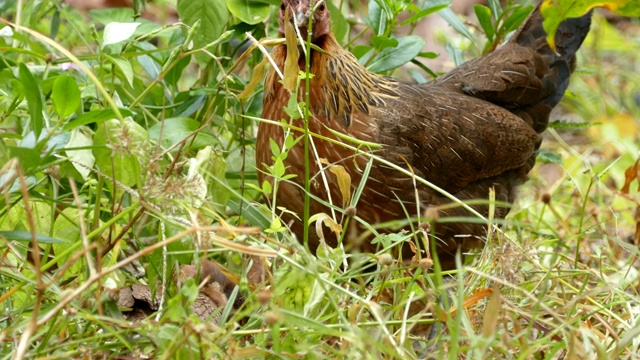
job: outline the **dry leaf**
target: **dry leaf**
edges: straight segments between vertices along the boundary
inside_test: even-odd
[[[314,215],[309,218],[309,224],[316,222],[316,233],[321,240],[324,240],[324,235],[322,229],[322,224],[323,224],[332,230],[339,239],[342,230],[342,226],[334,221],[331,217],[324,213],[319,213]]]
[[[638,247],[640,248],[640,206],[637,206],[634,219],[636,222],[636,229],[634,237],[634,244]]]
[[[487,304],[484,315],[483,320],[483,326],[482,333],[485,338],[492,338],[495,334],[498,322],[501,313],[501,309],[500,288],[496,283],[493,288],[493,292]]]
[[[351,178],[349,174],[342,165],[334,165],[329,168],[330,172],[334,174],[338,180],[338,184],[340,192],[342,196],[342,203],[343,209],[347,207],[350,201],[351,193]]]
[[[246,85],[244,89],[238,96],[239,99],[245,99],[254,94],[256,88],[261,82],[264,77],[266,63],[267,64],[269,60],[265,57],[254,69],[250,82]]]
[[[288,6],[285,15],[284,27],[287,50],[287,54],[284,67],[283,82],[284,88],[292,92],[295,90],[298,76],[300,69],[298,64],[299,58],[299,53],[298,44],[295,31],[289,19],[290,15]]]
[[[626,169],[625,174],[625,183],[621,190],[623,193],[627,194],[629,193],[630,185],[633,180],[638,180],[638,189],[640,192],[640,168],[639,164],[640,160],[639,158],[633,165]]]
[[[469,308],[477,303],[481,300],[489,296],[493,293],[493,289],[488,288],[484,288],[477,291],[472,294],[464,300],[463,305],[463,311]],[[457,307],[453,306],[449,311],[451,317],[455,317],[457,312]],[[446,321],[446,317],[441,319],[442,321]]]

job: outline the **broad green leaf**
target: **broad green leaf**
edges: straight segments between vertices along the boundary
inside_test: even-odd
[[[230,12],[240,20],[248,24],[256,24],[262,22],[266,18],[267,18],[270,12],[270,4],[260,2],[253,0],[226,0],[226,4]]]
[[[19,63],[19,79],[22,85],[24,95],[27,101],[29,112],[31,127],[35,134],[36,138],[39,138],[44,125],[43,108],[43,97],[41,89],[35,78],[28,68],[24,63]]]
[[[167,83],[171,85],[176,86],[181,77],[184,70],[190,63],[192,56],[183,56],[177,61],[173,67],[168,70],[164,78]]]
[[[57,254],[61,254],[68,248],[70,244],[80,241],[79,212],[77,208],[71,204],[72,206],[64,209],[58,214],[53,225],[53,237],[64,241],[62,243],[58,242],[53,245],[54,253]],[[83,266],[84,268],[83,259],[85,258],[81,258],[71,265],[67,272],[70,274],[76,274],[81,273]],[[70,265],[67,263],[74,254],[73,253],[66,256],[56,255],[56,264],[61,268],[66,265]]]
[[[624,16],[636,17],[640,16],[640,1],[634,0],[610,0],[606,1],[598,0],[563,0],[544,0],[540,6],[544,21],[543,26],[547,34],[547,39],[551,47],[555,49],[555,34],[562,21],[569,18],[579,17],[585,14],[590,10],[596,7],[602,7]]]
[[[0,218],[0,233],[9,233],[13,232],[16,228],[20,229],[24,229],[22,226],[22,220],[25,216],[25,211],[23,207],[22,202],[13,206],[6,212]]]
[[[204,47],[218,38],[227,24],[229,19],[229,14],[226,4],[226,0],[178,0],[177,6],[180,17],[185,23],[191,26],[200,20],[200,25],[199,30],[194,36],[194,49]]]
[[[119,70],[129,85],[133,86],[134,75],[133,70],[131,63],[127,60],[119,56],[112,56],[106,55],[106,58],[112,62],[115,66]]]
[[[387,25],[387,18],[385,9],[382,7],[386,7],[385,1],[375,0],[370,0],[368,6],[369,24],[373,29],[376,35],[381,35],[385,34]]]
[[[394,69],[410,61],[420,53],[425,43],[423,39],[418,36],[412,35],[398,39],[397,47],[385,49],[375,56],[368,66],[368,69],[373,72],[382,72]]]
[[[36,233],[43,234],[49,234],[51,229],[52,221],[52,209],[51,204],[43,202],[37,201],[29,202],[30,206],[30,214],[33,218]],[[30,215],[23,207],[24,215],[21,220],[24,229],[30,230],[29,220],[26,218]],[[19,206],[24,206],[22,201]]]
[[[15,6],[16,6],[16,4],[17,0],[4,0],[0,1],[0,14],[4,13]]]
[[[149,128],[149,137],[156,141],[161,141],[161,144],[164,148],[168,148],[190,136],[197,130],[200,128],[201,124],[193,119],[182,117],[164,119],[163,123],[158,123]],[[217,143],[217,139],[205,130],[198,133],[193,143],[189,140],[190,147],[197,150],[207,146],[212,145]]]
[[[74,78],[67,75],[58,76],[53,85],[51,95],[53,105],[60,118],[64,119],[76,112],[81,104],[80,90]]]
[[[111,22],[105,26],[102,44],[102,48],[108,45],[115,44],[129,39],[132,37],[140,23],[136,22],[128,23],[115,22]]]
[[[73,167],[80,173],[85,181],[91,173],[91,169],[95,163],[95,158],[92,151],[87,148],[93,145],[93,144],[90,134],[90,130],[87,128],[76,128],[71,131],[71,135],[69,141],[66,145],[66,148],[70,149],[87,147],[86,149],[70,150],[65,150],[66,153]]]
[[[374,46],[377,51],[381,51],[387,48],[391,48],[399,46],[398,45],[398,40],[395,38],[391,38],[381,35],[377,36],[375,36],[370,39],[371,44]]]
[[[226,172],[226,163],[224,158],[220,152],[214,151],[210,145],[198,151],[196,157],[197,171],[202,176],[205,181],[207,189],[207,197],[210,197],[215,209],[222,214],[226,209],[227,203],[232,193],[227,189]],[[189,171],[191,174],[191,167]]]
[[[76,128],[80,126],[104,121],[110,119],[112,119],[116,117],[114,110],[110,108],[105,108],[107,109],[94,110],[88,113],[82,115],[67,123],[63,128],[64,131],[67,131]],[[129,116],[134,113],[129,110],[124,108],[120,108],[119,110],[122,116]]]
[[[110,8],[94,9],[89,12],[92,21],[106,26],[108,24],[114,22],[119,22],[126,23],[130,21],[134,16],[134,11],[130,8],[123,8]]]
[[[141,178],[141,165],[146,163],[146,158],[149,153],[148,135],[145,129],[131,120],[125,120],[121,121],[112,119],[99,124],[97,130],[94,135],[93,140],[95,147],[93,151],[96,160],[95,164],[103,174],[120,182],[126,186],[134,186]]]
[[[326,4],[331,16],[332,22],[332,29],[336,39],[340,42],[344,39],[349,29],[349,25],[347,21],[339,8],[331,1],[327,1]]]
[[[23,169],[27,170],[39,167],[42,163],[40,153],[36,150],[32,148],[22,147],[18,147],[8,146],[9,153],[12,158],[17,158],[20,164]]]

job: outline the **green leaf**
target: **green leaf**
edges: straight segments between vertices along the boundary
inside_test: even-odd
[[[126,80],[130,86],[133,86],[134,75],[132,67],[129,61],[119,56],[112,56],[106,55],[106,58],[112,62],[115,66],[115,67],[119,69]]]
[[[335,36],[338,41],[341,42],[343,41],[348,31],[349,27],[349,23],[345,18],[341,10],[331,1],[326,1],[326,5],[330,13],[332,21],[332,29]]]
[[[562,164],[562,158],[557,154],[549,151],[545,149],[540,149],[537,155],[537,161],[542,162],[540,163],[545,163]]]
[[[7,146],[9,153],[12,158],[17,158],[22,168],[26,170],[36,168],[40,166],[41,160],[40,153],[36,150],[32,148]]]
[[[492,21],[492,17],[491,10],[487,7],[477,3],[474,7],[474,11],[480,24],[484,31],[489,41],[493,41],[495,33]]]
[[[141,178],[141,164],[146,163],[145,156],[149,154],[148,143],[148,136],[146,130],[136,123],[130,120],[125,120],[121,121],[112,119],[99,124],[98,128],[94,135],[93,140],[95,147],[93,151],[96,161],[96,165],[102,173],[109,177],[113,177],[126,186],[134,186]],[[113,144],[119,144],[115,147]]]
[[[172,68],[166,73],[165,78],[166,82],[171,85],[176,86],[181,77],[184,70],[190,63],[192,56],[184,56],[178,60]]]
[[[488,0],[487,2],[490,9],[491,9],[491,13],[495,15],[495,17],[499,18],[502,14],[503,12],[502,7],[500,3],[500,0]]]
[[[468,29],[456,14],[449,8],[444,8],[439,13],[442,18],[458,32],[464,36],[468,39],[475,45],[475,39]]]
[[[425,43],[423,39],[418,36],[411,35],[399,39],[397,47],[389,48],[385,49],[375,56],[368,66],[368,69],[373,72],[382,72],[394,69],[410,61],[420,53]]]
[[[185,23],[191,26],[200,20],[200,25],[199,30],[194,36],[194,49],[201,48],[217,39],[221,35],[223,30],[227,24],[229,19],[229,14],[226,4],[226,0],[178,0],[177,6],[180,17]]]
[[[191,135],[200,128],[201,124],[193,119],[180,117],[165,119],[162,123],[158,123],[149,128],[149,134],[150,138],[156,141],[161,141],[161,144],[164,148],[168,148],[181,141]],[[196,136],[195,140],[189,145],[194,149],[200,149],[207,146],[212,145],[217,143],[217,139],[213,136],[205,131],[201,131]]]
[[[402,26],[408,25],[414,23],[423,18],[431,14],[439,11],[448,7],[449,5],[448,3],[442,4],[429,4],[428,2],[427,7],[416,13],[400,24]]]
[[[69,140],[65,147],[65,151],[71,162],[71,165],[79,172],[85,181],[91,173],[91,169],[95,163],[95,158],[92,151],[88,148],[93,145],[90,132],[87,128],[78,128],[71,130],[71,135]],[[76,150],[73,148],[81,148]]]
[[[245,23],[253,25],[261,22],[268,17],[270,10],[270,4],[260,2],[253,0],[226,0],[226,4],[229,11],[236,17]]]
[[[95,110],[88,113],[82,115],[69,122],[63,127],[63,131],[67,131],[76,128],[80,126],[103,121],[116,118],[117,117],[114,110],[110,108]],[[119,110],[122,116],[129,116],[134,113],[128,109],[120,108]]]
[[[505,34],[517,29],[526,19],[533,9],[533,6],[523,6],[514,10],[504,21],[501,27],[501,31]]]
[[[24,241],[28,242],[32,240],[30,232],[26,231],[0,231],[0,237],[9,240]],[[51,237],[41,234],[36,234],[36,242],[43,244],[66,244],[67,242],[57,238]]]
[[[375,36],[370,39],[370,41],[377,51],[381,51],[387,48],[392,47],[397,47],[398,45],[398,40],[394,38],[389,38],[385,36],[381,35],[377,36]]]
[[[29,111],[31,126],[35,134],[37,140],[40,136],[44,125],[43,110],[43,98],[41,89],[37,81],[28,68],[24,63],[19,63],[19,79],[22,84],[24,95],[27,101]]]
[[[95,9],[90,11],[90,15],[93,21],[106,26],[108,24],[114,22],[121,22],[125,23],[133,19],[134,13],[131,8],[105,8],[103,9]]]
[[[598,0],[574,0],[570,1],[550,0],[544,0],[540,6],[544,21],[543,26],[547,34],[547,39],[552,48],[554,48],[555,33],[563,20],[570,18],[579,17],[585,14],[590,10],[596,7],[602,7],[623,16],[636,17],[640,17],[640,1],[636,0],[610,0],[606,1]]]
[[[548,124],[548,128],[560,129],[565,130],[578,130],[602,124],[598,122],[574,122],[562,120],[554,120]]]
[[[384,2],[379,0],[369,1],[368,10],[369,20],[369,24],[373,29],[376,35],[381,35],[385,34],[387,25],[387,17],[385,11],[390,11]]]
[[[63,254],[70,244],[79,241],[81,236],[79,221],[80,214],[77,208],[73,207],[68,207],[59,212],[53,225],[53,236],[56,238],[65,240],[61,243],[59,242],[53,246],[54,252],[56,254],[56,264],[61,268],[66,265],[69,265],[69,260],[76,254],[72,253],[63,256],[57,254]],[[76,274],[81,272],[84,266],[83,261],[76,260],[74,264],[67,270],[67,273]]]
[[[219,151],[214,151],[210,145],[197,152],[196,159],[198,166],[198,172],[202,177],[207,185],[207,196],[210,197],[214,207],[218,212],[223,213],[226,209],[231,193],[227,187],[226,174],[226,170],[227,166],[224,158]]]
[[[101,46],[103,48],[108,45],[115,44],[125,41],[131,38],[140,24],[141,23],[135,22],[130,22],[126,23],[118,22],[111,22],[105,26],[103,36],[103,40]]]
[[[62,75],[57,78],[53,84],[51,97],[53,104],[55,110],[62,119],[66,118],[77,111],[81,103],[80,91],[74,78],[67,75]]]

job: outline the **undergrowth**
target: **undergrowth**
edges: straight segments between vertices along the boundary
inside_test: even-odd
[[[313,255],[291,235],[278,215],[288,210],[263,204],[277,189],[257,182],[255,166],[256,123],[261,120],[263,60],[277,33],[276,3],[200,0],[169,5],[165,0],[147,5],[154,21],[134,17],[133,9],[97,9],[85,14],[58,1],[17,1],[0,2],[0,190],[4,200],[0,206],[0,353],[3,358],[272,358],[416,358],[420,357],[482,359],[637,359],[640,352],[640,308],[638,262],[640,198],[634,180],[640,148],[640,92],[638,22],[626,20],[613,23],[596,14],[592,32],[579,54],[578,70],[546,136],[538,162],[505,223],[489,232],[486,247],[459,257],[459,271],[441,272],[437,263],[408,264],[395,260],[387,249],[413,235],[405,232],[384,236],[379,254],[350,254],[342,248],[322,247]],[[414,32],[418,23],[438,11],[457,32],[446,35],[452,63],[492,50],[523,20],[524,6],[501,9],[496,0],[474,10],[481,22],[459,17],[440,3],[395,1],[339,2],[330,2],[334,33],[372,70],[423,82],[439,72],[428,64],[438,54],[423,52],[424,40]],[[238,286],[226,293],[206,320],[191,311],[203,292],[216,290],[184,275],[192,262],[199,270],[204,258],[215,261]],[[117,295],[137,283],[157,299],[123,308]],[[132,322],[122,315],[151,305],[155,310]],[[287,169],[274,166],[271,171],[287,182]],[[304,115],[304,103],[291,105],[291,111]],[[286,149],[271,149],[274,156],[286,156]],[[175,7],[184,22],[170,18]],[[409,34],[392,37],[402,26]]]

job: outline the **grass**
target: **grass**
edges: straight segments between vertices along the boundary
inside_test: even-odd
[[[497,359],[637,359],[640,352],[640,307],[638,263],[638,179],[631,183],[629,194],[621,191],[639,154],[639,92],[637,22],[613,26],[597,16],[591,36],[580,53],[578,70],[554,120],[561,119],[548,130],[541,155],[505,224],[488,235],[487,246],[459,260],[459,270],[442,272],[436,264],[403,265],[383,251],[376,254],[350,254],[342,248],[322,248],[315,256],[297,242],[274,215],[284,211],[259,204],[262,192],[273,192],[257,183],[254,165],[255,121],[261,113],[261,81],[247,97],[239,97],[263,56],[255,51],[240,58],[246,29],[256,38],[274,33],[274,21],[249,26],[234,18],[229,22],[235,32],[215,37],[220,40],[208,48],[188,26],[178,23],[161,28],[145,21],[125,43],[102,44],[105,23],[132,20],[125,10],[100,10],[81,22],[82,15],[54,1],[21,2],[2,11],[31,32],[15,30],[14,36],[0,38],[0,164],[0,190],[4,200],[0,210],[0,357],[5,358],[117,358],[126,356],[164,358],[416,358],[428,353],[436,358]],[[225,294],[204,321],[192,312],[200,294],[217,289],[180,275],[190,263],[201,264],[204,258],[216,261],[240,287]],[[129,322],[123,316],[129,309],[118,304],[116,289],[146,284],[149,294],[164,288],[157,302],[139,300],[133,308],[158,307],[144,322]],[[334,28],[349,28],[347,20],[334,17]],[[390,244],[408,235],[398,234],[384,239]],[[378,32],[389,35],[395,24]],[[479,44],[483,35],[469,32]]]

